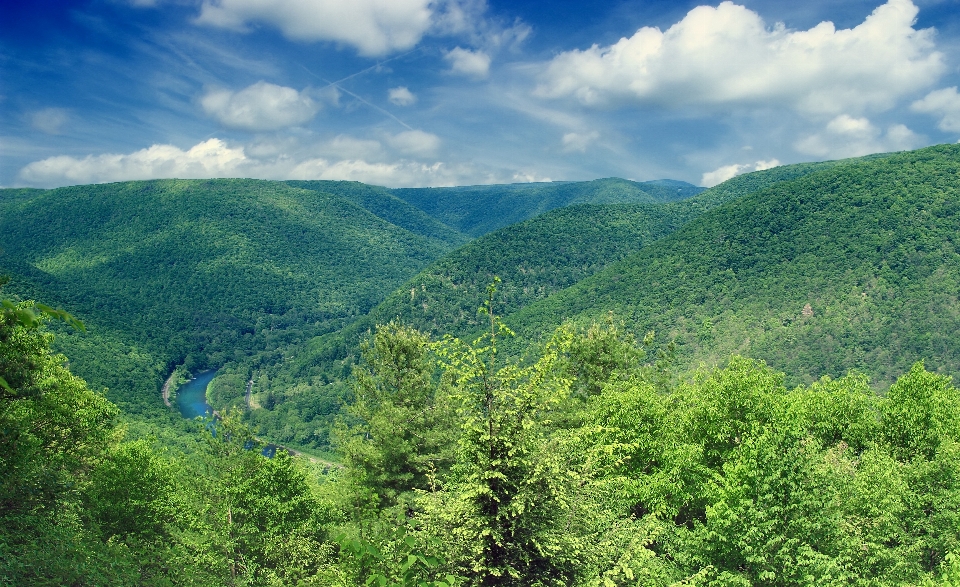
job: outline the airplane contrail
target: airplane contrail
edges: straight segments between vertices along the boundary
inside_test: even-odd
[[[387,110],[368,101],[340,85],[343,82],[378,68],[384,64],[421,50],[418,48],[377,63],[376,64],[336,81],[330,81],[320,76],[313,72],[305,66],[300,64],[307,72],[328,84],[321,89],[333,87],[348,94],[368,106],[384,114],[409,130],[416,130]]]

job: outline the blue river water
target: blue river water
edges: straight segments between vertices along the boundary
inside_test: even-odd
[[[206,401],[206,389],[210,382],[216,375],[218,371],[212,370],[199,373],[192,379],[177,389],[176,403],[181,414],[184,418],[192,419],[198,416],[208,416],[212,414],[212,409]]]
[[[206,389],[217,373],[214,369],[200,373],[177,389],[176,401],[179,411],[184,418],[192,419],[198,416],[210,416],[213,412],[212,408],[206,401]],[[263,455],[271,458],[275,456],[278,446],[271,443],[260,449]]]

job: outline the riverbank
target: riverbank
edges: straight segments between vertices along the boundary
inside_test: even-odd
[[[177,373],[176,369],[173,371],[164,383],[162,387],[162,397],[164,404],[168,407],[173,407],[170,398],[170,390],[176,379]]]

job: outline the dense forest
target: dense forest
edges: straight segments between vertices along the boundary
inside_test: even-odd
[[[736,177],[707,191],[680,182],[607,180],[530,185],[392,190],[350,182],[152,181],[41,190],[0,190],[0,302],[0,585],[579,585],[960,585],[960,405],[958,345],[960,145],[848,160],[786,166]],[[218,416],[187,420],[162,405],[160,386],[206,369],[219,369],[206,394]]]

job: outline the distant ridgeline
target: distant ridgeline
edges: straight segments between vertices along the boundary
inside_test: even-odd
[[[14,278],[4,292],[64,307],[88,324],[88,333],[58,330],[57,345],[72,361],[72,369],[132,414],[160,409],[159,390],[163,378],[175,365],[184,364],[190,372],[229,365],[211,391],[225,401],[256,371],[279,365],[305,341],[338,330],[364,316],[394,290],[431,263],[485,231],[565,205],[583,202],[659,202],[693,195],[701,189],[682,182],[637,183],[619,179],[428,190],[440,204],[422,209],[423,191],[393,190],[354,182],[288,181],[226,180],[159,180],[69,187],[50,190],[0,189],[0,271]],[[313,407],[299,421],[328,416],[339,408],[342,388],[326,389],[319,400],[307,393]],[[468,188],[469,199],[455,196]]]

